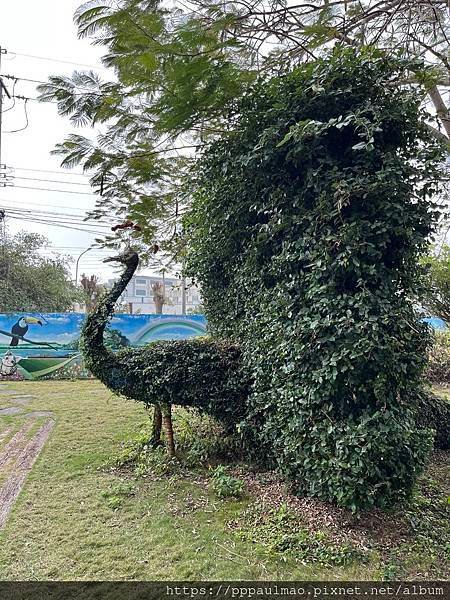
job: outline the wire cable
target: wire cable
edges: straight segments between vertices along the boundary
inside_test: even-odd
[[[17,220],[21,221],[30,222],[43,225],[41,224],[47,225],[53,227],[68,229],[79,231],[93,235],[102,236],[106,234],[103,232],[98,232],[94,231],[71,226],[52,223],[43,222],[36,219],[31,219],[24,217],[16,217],[9,214],[8,218]]]
[[[21,214],[42,215],[42,217],[60,217],[54,220],[61,221],[70,220],[78,222],[80,224],[88,223],[89,220],[96,223],[100,226],[105,227],[109,227],[109,224],[105,224],[99,223],[99,221],[95,219],[86,219],[82,218],[82,215],[75,215],[64,213],[59,213],[47,211],[41,211],[34,209],[16,208],[6,207],[3,202],[1,205],[2,207],[12,212]]]
[[[73,172],[68,172],[61,170],[62,171],[53,170],[37,169],[20,167],[12,166],[8,166],[6,167],[12,169],[16,170],[20,170],[36,172],[45,173],[49,173],[72,176],[78,175],[79,176],[86,177],[90,177],[90,176],[84,173],[77,172],[71,173]]]
[[[17,81],[17,78],[15,78],[13,82],[13,86],[11,94],[12,98],[13,101],[11,106],[5,110],[3,111],[3,115],[11,110],[13,110],[16,104],[15,89]]]
[[[55,189],[49,188],[39,188],[35,187],[18,185],[8,186],[5,185],[1,186],[0,187],[10,188],[27,189],[36,191],[55,192],[66,194],[71,194],[84,195],[93,196],[96,194],[85,192],[80,192],[68,190]]]
[[[66,185],[71,185],[84,186],[91,187],[90,184],[86,183],[76,182],[57,180],[46,179],[29,177],[22,177],[14,175],[9,176],[13,179],[21,180],[38,181],[40,182],[55,183]]]
[[[59,104],[59,102],[57,101],[48,101],[42,102],[39,98],[33,97],[28,97],[21,95],[16,95],[13,97],[19,99],[17,100],[28,101],[32,101],[37,102],[42,106],[44,106],[44,104]]]
[[[24,99],[24,107],[26,122],[25,126],[19,129],[14,130],[6,131],[3,133],[10,134],[21,132],[27,129],[29,125],[29,120],[28,116],[27,105],[28,99]],[[13,97],[16,98],[16,96]]]
[[[76,207],[64,205],[65,206],[44,203],[40,203],[37,200],[38,204],[34,208],[46,208],[67,209],[76,211],[80,212],[84,214],[89,211],[94,209],[90,208],[83,209]],[[33,206],[33,198],[29,201],[21,201],[6,199],[0,199],[0,203],[9,203],[13,205],[12,208],[15,208],[18,204],[20,209],[22,206],[28,208]],[[81,216],[80,214],[76,216]]]
[[[0,74],[0,77],[4,77],[6,79],[18,80],[23,81],[41,84],[48,84],[48,80],[47,82],[39,80],[32,79],[8,74]]]
[[[74,62],[72,61],[60,59],[56,59],[52,57],[39,56],[30,54],[9,51],[8,53],[12,55],[19,56],[32,59],[41,60],[72,65],[90,68],[98,70],[108,70],[104,67],[101,67],[88,64]]]
[[[16,214],[31,215],[36,215],[40,218],[50,218],[54,221],[62,223],[66,222],[75,224],[76,225],[86,225],[90,227],[105,227],[110,229],[109,225],[101,223],[95,219],[85,219],[81,218],[81,215],[73,215],[66,213],[61,213],[49,212],[38,210],[27,210],[23,208],[17,208],[9,207],[2,203],[1,206],[5,209]],[[53,218],[55,217],[60,217],[57,219]],[[89,225],[91,221],[92,225]]]

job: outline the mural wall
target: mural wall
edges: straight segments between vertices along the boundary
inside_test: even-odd
[[[29,314],[0,314],[0,380],[39,379],[90,378],[90,373],[84,368],[78,346],[81,328],[85,315],[77,313]],[[206,333],[206,319],[201,315],[186,316],[145,314],[141,315],[117,314],[112,319],[105,336],[105,343],[114,350],[129,346],[140,346],[158,340],[184,339]]]

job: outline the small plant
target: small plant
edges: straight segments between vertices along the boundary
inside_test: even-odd
[[[396,579],[398,575],[399,571],[399,565],[394,560],[393,562],[389,562],[384,565],[382,570],[381,573],[381,577],[383,581],[391,581]]]
[[[136,487],[129,483],[119,483],[114,485],[107,490],[102,491],[101,495],[106,501],[108,506],[114,510],[120,509],[123,503],[124,499],[135,495],[137,491]]]
[[[212,476],[213,488],[214,491],[219,498],[241,498],[243,491],[243,482],[240,480],[228,474],[227,466],[219,465],[214,471]]]
[[[284,504],[277,508],[267,509],[261,504],[257,502],[249,507],[243,514],[243,519],[238,531],[239,537],[245,541],[251,541],[259,546],[266,553],[271,555],[276,554],[293,556],[302,564],[315,563],[325,566],[345,566],[357,561],[366,561],[365,554],[350,544],[339,544],[330,540],[328,534],[323,531],[316,531],[312,532],[305,528],[299,518]]]

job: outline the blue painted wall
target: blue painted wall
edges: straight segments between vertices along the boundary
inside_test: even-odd
[[[70,365],[72,376],[76,376],[76,365],[81,374],[78,346],[81,327],[86,315],[77,313],[61,313],[49,314],[27,313],[25,314],[0,314],[0,378],[37,378],[48,375],[57,370],[58,364],[67,370]],[[126,314],[115,314],[108,328],[120,332],[123,345],[138,346],[158,340],[184,339],[206,334],[206,318],[201,315],[188,316],[143,314],[132,315]],[[18,324],[27,327],[27,331],[18,339],[14,337],[13,330]],[[10,345],[15,338],[17,345]],[[24,322],[23,318],[28,318],[28,323]],[[47,372],[43,375],[39,375],[43,371]],[[38,365],[37,360],[41,361]]]

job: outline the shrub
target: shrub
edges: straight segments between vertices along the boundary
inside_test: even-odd
[[[128,469],[133,469],[136,475],[158,477],[168,475],[174,475],[184,472],[189,472],[200,467],[207,467],[225,461],[229,462],[236,461],[243,458],[244,452],[239,435],[229,433],[223,425],[213,418],[202,414],[198,410],[176,408],[173,412],[173,425],[174,435],[177,441],[177,456],[175,460],[170,458],[163,447],[154,448],[149,442],[152,434],[152,428],[149,420],[144,421],[138,430],[122,444],[118,455],[110,458],[109,465],[115,467],[124,467]]]
[[[261,456],[271,455],[281,472],[291,479],[299,493],[316,496],[355,510],[376,505],[385,507],[409,495],[431,445],[431,433],[414,426],[414,405],[406,398],[420,383],[428,340],[427,327],[419,322],[415,310],[422,274],[417,260],[435,223],[436,211],[432,199],[439,187],[443,150],[429,134],[420,106],[421,93],[395,85],[415,65],[370,49],[335,49],[327,59],[304,65],[276,79],[260,81],[245,98],[230,110],[231,131],[208,148],[198,169],[194,205],[185,223],[192,243],[189,253],[190,272],[199,280],[212,333],[241,343],[243,362],[254,381],[248,400],[244,431],[253,436]]]
[[[213,489],[219,498],[231,498],[229,497],[239,498],[242,496],[243,488],[243,483],[240,479],[235,478],[228,474],[227,467],[220,465],[214,471],[212,477]]]
[[[431,383],[442,384],[450,384],[450,332],[435,332],[434,341],[428,352],[428,359],[425,373],[426,377]]]
[[[234,429],[245,414],[245,402],[250,384],[241,360],[241,351],[237,345],[229,341],[223,341],[206,337],[199,337],[184,340],[166,341],[157,341],[142,347],[122,349],[114,353],[105,353],[100,344],[98,350],[92,347],[85,354],[86,367],[106,385],[116,393],[143,403],[147,406],[164,403],[186,407],[194,407],[218,419],[230,430]],[[95,334],[97,326],[96,319],[92,319],[84,329],[84,337],[81,341],[82,348],[90,343],[90,338]]]
[[[434,447],[445,450],[450,449],[450,403],[445,399],[439,397],[428,391],[421,390],[414,393],[414,402],[416,418],[415,416],[416,426],[420,429],[426,428],[434,430]]]

